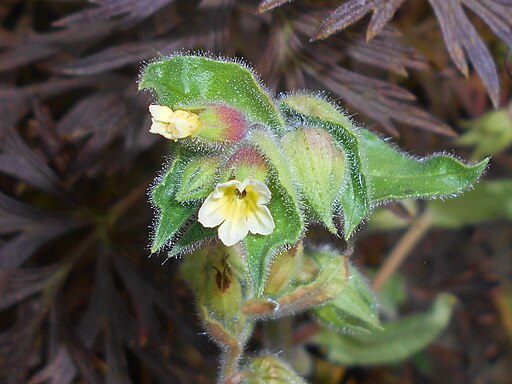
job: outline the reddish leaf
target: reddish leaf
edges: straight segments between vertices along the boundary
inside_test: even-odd
[[[273,9],[293,0],[264,0],[259,4],[258,9],[258,13],[263,13]]]
[[[461,72],[466,76],[468,75],[468,68],[464,52],[465,51],[475,68],[487,89],[491,99],[496,108],[499,104],[499,82],[495,65],[490,53],[475,29],[465,14],[459,0],[429,0],[435,12],[442,29],[446,45],[452,59]]]

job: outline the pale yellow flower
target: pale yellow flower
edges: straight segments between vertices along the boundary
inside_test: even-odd
[[[254,234],[268,235],[272,233],[275,227],[274,221],[269,210],[265,205],[271,200],[271,193],[267,186],[263,183],[250,177],[241,182],[237,180],[231,180],[217,185],[215,189],[207,198],[204,202],[199,211],[199,222],[205,227],[215,227],[219,225],[218,234],[220,239],[225,245],[230,246],[235,244],[245,238],[249,231]]]
[[[178,110],[174,111],[170,108],[166,106],[154,105],[150,105],[149,108],[152,118],[152,125],[150,129],[151,133],[159,134],[169,139],[176,140],[190,136],[200,128],[199,116],[190,112],[182,110]]]

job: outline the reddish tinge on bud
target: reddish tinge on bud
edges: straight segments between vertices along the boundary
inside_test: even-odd
[[[228,159],[228,167],[233,170],[233,176],[238,179],[241,180],[251,177],[262,182],[264,181],[268,172],[268,168],[263,157],[257,150],[250,146],[243,146]]]
[[[246,135],[249,125],[247,120],[243,114],[235,108],[225,105],[214,105],[206,107],[199,115],[202,127],[197,136],[209,141],[220,142],[236,142],[241,140]]]

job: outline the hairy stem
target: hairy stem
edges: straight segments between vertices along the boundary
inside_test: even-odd
[[[235,384],[239,382],[238,363],[241,357],[242,352],[242,348],[238,345],[229,347],[225,352],[222,359],[221,378],[220,382],[226,384]]]

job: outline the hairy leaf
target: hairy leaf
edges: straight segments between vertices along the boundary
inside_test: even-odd
[[[438,337],[441,332],[447,325],[451,317],[456,300],[452,295],[446,294],[439,295],[431,309],[427,312],[384,324],[384,330],[371,333],[362,332],[347,334],[336,333],[332,331],[324,330],[315,335],[312,340],[314,344],[326,348],[328,358],[337,363],[347,365],[366,365],[395,363],[405,359],[424,348]]]
[[[235,62],[221,61],[202,56],[188,56],[176,55],[171,57],[149,64],[144,69],[139,85],[139,89],[151,89],[155,91],[161,104],[172,107],[183,106],[196,102],[215,101],[223,102],[245,113],[251,122],[267,125],[279,132],[283,127],[283,121],[270,96],[261,86],[251,71],[247,68]]]
[[[307,382],[299,376],[293,369],[293,368],[283,361],[272,355],[261,355],[263,356],[254,357],[250,359],[246,368],[242,370],[242,376],[248,379],[244,380],[247,384],[259,384],[263,383],[272,384],[306,384]]]
[[[447,155],[438,155],[424,159],[415,159],[398,151],[374,134],[366,130],[359,130],[357,133],[361,139],[361,146],[364,154],[363,158],[370,188],[371,202],[379,202],[383,200],[412,197],[433,197],[454,194],[471,186],[480,176],[488,163],[488,159],[473,165],[467,165]]]
[[[426,209],[429,213],[429,226],[436,228],[458,228],[488,222],[502,220],[512,221],[512,207],[510,204],[510,196],[512,192],[512,180],[508,179],[500,179],[502,180],[483,181],[479,183],[472,189],[466,192],[461,196],[455,199],[444,200],[435,200],[426,202]],[[368,229],[371,230],[391,230],[406,227],[409,225],[408,221],[398,217],[388,210],[379,208],[372,215]]]
[[[269,188],[272,194],[268,208],[272,214],[275,222],[275,230],[268,236],[249,234],[244,241],[247,254],[247,266],[254,289],[259,296],[264,290],[267,272],[272,257],[285,246],[297,243],[303,231],[303,219],[295,187],[294,180],[285,157],[273,140],[269,140],[268,136],[262,132],[255,132],[252,137],[254,142],[268,159],[275,172],[273,176],[276,180],[271,180]]]
[[[220,165],[220,159],[212,157],[199,157],[192,160],[184,167],[178,190],[176,194],[176,200],[180,202],[198,200],[206,198],[211,191],[213,191],[215,178]]]
[[[374,332],[382,329],[379,321],[377,307],[372,293],[365,278],[358,272],[356,268],[350,265],[349,270],[349,277],[346,285],[340,294],[328,304],[318,307],[312,311],[322,323],[328,327],[339,332],[345,333],[349,333],[353,331]]]
[[[344,236],[348,239],[367,214],[369,209],[368,188],[361,158],[361,151],[359,138],[355,133],[352,122],[329,103],[314,96],[299,95],[287,97],[281,100],[283,111],[291,117],[297,117],[304,120],[307,125],[318,128],[322,128],[329,132],[337,146],[342,150],[346,164],[346,176],[339,192],[339,199],[344,221]]]
[[[181,181],[182,174],[189,160],[189,154],[183,151],[178,150],[173,161],[163,177],[154,187],[152,193],[152,199],[159,212],[159,217],[151,247],[151,252],[156,252],[175,236],[180,229],[185,223],[196,211],[198,207],[197,203],[184,204],[176,199],[176,195]]]

